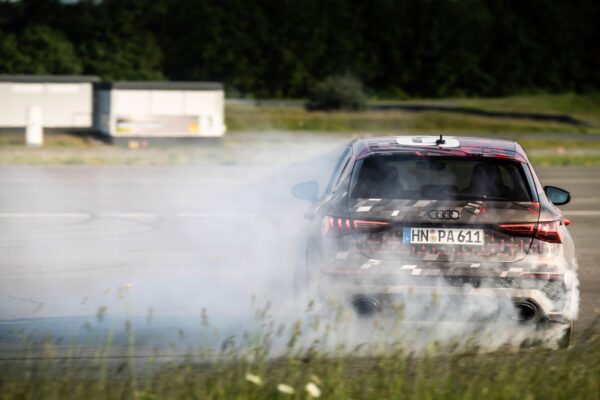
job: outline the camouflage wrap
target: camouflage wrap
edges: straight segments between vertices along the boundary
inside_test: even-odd
[[[540,216],[539,203],[535,202],[479,201],[364,199],[357,199],[350,202],[349,207],[350,217],[356,219],[381,220],[390,221],[390,226],[379,231],[355,235],[359,249],[368,257],[387,259],[392,258],[431,261],[477,261],[482,262],[499,261],[504,262],[521,260],[529,253],[532,243],[532,237],[510,235],[498,229],[497,223],[537,223]],[[485,237],[483,246],[432,244],[406,244],[402,242],[403,229],[413,227],[431,227],[482,229]],[[436,220],[429,217],[429,212],[437,210],[455,210],[458,214],[458,219]]]
[[[387,199],[355,199],[349,201],[349,210],[352,217],[385,220],[396,222],[422,222],[426,221],[437,222],[428,218],[428,212],[432,210],[457,210],[460,214],[460,219],[443,221],[447,224],[504,223],[519,222],[537,222],[540,215],[539,203],[535,202],[484,201],[452,200],[409,200]]]
[[[495,297],[512,304],[533,304],[543,318],[552,321],[566,322],[576,314],[575,295],[577,287],[574,247],[568,231],[562,222],[562,213],[548,199],[522,148],[513,141],[444,136],[445,142],[441,144],[433,136],[358,138],[350,144],[351,156],[346,166],[338,172],[338,183],[313,207],[313,219],[308,256],[307,280],[322,298],[341,297],[352,302],[355,296],[373,298],[381,303],[421,305],[417,309],[425,309],[432,297],[446,297],[444,304],[459,308],[461,304],[474,303],[473,309],[483,308],[481,302]],[[412,173],[403,181],[390,172],[391,180],[378,179],[376,167],[365,182],[374,182],[374,188],[386,188],[399,181],[400,190],[374,190],[359,184],[365,181],[360,170],[370,163],[369,156],[407,155],[409,160],[416,160],[413,172],[421,160],[438,157],[468,157],[481,164],[520,164],[521,176],[530,196],[521,196],[509,191],[517,187],[505,185],[507,195],[473,191],[464,185],[452,185],[433,168],[430,176],[441,178],[437,182]],[[477,240],[450,239],[451,232],[477,235]],[[489,175],[483,174],[485,182],[493,182]],[[504,197],[529,201],[504,201]],[[466,197],[478,198],[482,200],[458,200]],[[452,186],[447,195],[443,192],[446,186]],[[387,171],[384,164],[381,171]]]

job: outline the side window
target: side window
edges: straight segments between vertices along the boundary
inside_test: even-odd
[[[500,168],[501,172],[501,176],[504,184],[508,189],[511,194],[511,198],[517,198],[523,200],[529,200],[530,196],[530,192],[526,186],[525,181],[519,172],[520,169],[514,165],[507,165]]]
[[[352,156],[352,150],[350,145],[339,158],[334,169],[334,171],[325,191],[325,193],[332,193],[341,176]]]

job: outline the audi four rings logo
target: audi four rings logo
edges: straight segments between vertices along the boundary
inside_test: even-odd
[[[431,219],[437,219],[456,220],[460,218],[460,212],[456,210],[432,210],[428,212],[428,214]]]

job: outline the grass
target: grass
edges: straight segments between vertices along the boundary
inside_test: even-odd
[[[207,161],[199,153],[182,149],[169,149],[165,150],[147,149],[141,150],[113,149],[107,146],[106,148],[90,149],[18,149],[2,154],[0,151],[0,164],[11,165],[47,165],[52,164],[75,165],[129,165],[152,166],[181,165],[191,165],[200,164]]]
[[[44,147],[55,148],[88,148],[92,146],[101,146],[102,143],[92,138],[86,133],[74,133],[55,132],[51,133],[46,133],[44,137]],[[8,131],[0,132],[0,149],[5,148],[21,148],[25,146],[25,136],[24,132],[14,131],[10,130]]]
[[[161,359],[159,351],[143,359],[136,358],[133,329],[127,325],[129,347],[120,357],[110,358],[112,340],[110,333],[92,357],[79,357],[76,348],[61,353],[58,341],[46,340],[36,344],[29,341],[30,349],[37,348],[37,355],[22,359],[0,360],[0,392],[3,400],[22,399],[216,399],[307,399],[319,397],[329,399],[597,399],[600,395],[600,338],[593,335],[593,330],[581,334],[582,339],[568,350],[551,351],[537,348],[517,351],[502,348],[490,353],[479,352],[477,347],[467,347],[449,353],[436,343],[431,343],[423,352],[410,353],[398,343],[371,343],[367,350],[360,345],[351,348],[340,345],[329,351],[320,350],[320,344],[327,342],[326,336],[308,346],[302,345],[302,337],[312,329],[296,322],[282,343],[286,343],[284,352],[275,357],[269,356],[274,341],[283,331],[267,323],[255,334],[245,333],[239,344],[231,337],[219,348],[190,350],[182,357]]]
[[[577,126],[552,122],[533,121],[455,114],[431,111],[414,113],[405,111],[323,112],[309,112],[301,108],[260,107],[233,105],[227,107],[226,111],[228,128],[235,131],[251,131],[274,130],[332,132],[384,132],[388,133],[401,132],[431,132],[464,133],[505,133],[509,132],[532,133],[546,133],[550,132],[565,133],[600,133],[600,127]]]
[[[523,355],[500,355],[409,358],[400,352],[386,356],[367,358],[348,358],[308,361],[292,358],[275,360],[262,364],[234,358],[221,365],[197,364],[189,362],[169,367],[148,367],[136,372],[141,376],[136,379],[127,365],[103,372],[97,368],[95,377],[91,368],[81,370],[81,364],[75,363],[69,368],[67,359],[63,364],[43,361],[3,368],[2,398],[7,399],[42,398],[46,400],[71,398],[77,399],[307,399],[312,397],[307,390],[307,385],[312,384],[323,399],[588,399],[597,399],[600,388],[598,381],[599,370],[598,343],[590,343],[588,348],[579,348],[557,354],[540,352]],[[286,384],[289,394],[281,392],[281,384]]]
[[[530,112],[550,114],[567,114],[579,118],[600,121],[600,93],[584,95],[569,93],[564,94],[543,94],[524,96],[510,96],[502,98],[478,99],[454,99],[455,103],[463,106],[495,111],[526,112]]]
[[[256,106],[251,103],[229,103],[226,108],[227,127],[231,130],[275,130],[341,132],[395,132],[404,131],[427,132],[437,132],[441,131],[455,133],[475,132],[479,134],[516,132],[523,133],[546,133],[550,132],[571,133],[600,133],[600,94],[581,95],[577,94],[565,94],[553,95],[546,94],[542,95],[515,96],[502,98],[419,100],[396,101],[391,103],[403,104],[455,105],[489,111],[518,112],[549,114],[570,115],[589,123],[584,126],[555,122],[509,118],[489,117],[433,111],[412,112],[397,110],[386,111],[340,112],[309,112],[303,109],[302,104],[284,103],[282,107],[268,102],[263,106]]]
[[[300,160],[303,153],[307,157],[313,156],[315,149],[306,144],[306,148],[299,144],[293,145],[294,141],[299,141],[305,134],[299,133],[282,138],[282,143],[272,144],[267,149],[260,145],[260,134],[250,135],[246,139],[244,133],[230,134],[228,140],[221,145],[199,146],[165,146],[140,149],[131,149],[101,144],[78,145],[78,147],[55,147],[29,148],[18,146],[0,148],[0,165],[42,165],[53,164],[76,165],[132,165],[151,166],[225,164],[268,164],[289,161],[291,145],[295,150],[294,157]],[[527,152],[531,161],[537,166],[560,166],[564,165],[587,166],[600,166],[600,140],[550,139],[543,140],[515,135],[503,135],[502,137],[518,140]],[[352,135],[338,137],[340,143],[351,140]],[[278,154],[281,161],[273,158]],[[495,134],[486,136],[497,137]]]
[[[571,154],[567,155],[563,154],[539,154],[533,153],[529,155],[529,159],[534,166],[600,166],[600,154]]]

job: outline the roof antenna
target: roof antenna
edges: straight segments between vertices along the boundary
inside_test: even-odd
[[[443,134],[440,134],[440,135],[439,139],[436,140],[435,145],[442,145],[446,143],[446,142],[443,138]]]

